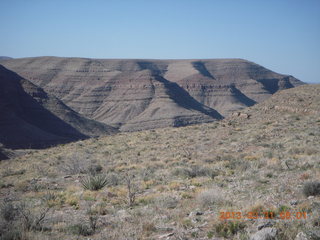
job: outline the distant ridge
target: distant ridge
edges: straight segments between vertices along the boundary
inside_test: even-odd
[[[115,129],[104,124],[86,118],[75,112],[68,107],[55,97],[47,93],[32,83],[0,65],[0,142],[7,148],[39,148],[46,147],[60,143],[64,143],[76,140],[88,138],[90,136],[95,136],[116,133]],[[0,152],[1,158],[4,158],[3,153]]]
[[[218,120],[229,115],[234,112],[263,101],[279,90],[290,88],[305,84],[292,76],[276,73],[250,61],[239,59],[153,60],[139,59],[100,59],[49,57],[35,57],[33,58],[26,58],[2,60],[1,64],[52,94],[73,110],[89,118],[118,128],[122,131],[134,131],[162,127],[187,125]]]
[[[13,59],[13,58],[5,56],[0,56],[0,60],[4,60]]]

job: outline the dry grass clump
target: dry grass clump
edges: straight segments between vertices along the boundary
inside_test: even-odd
[[[207,189],[202,191],[197,195],[196,200],[196,201],[201,207],[206,208],[211,208],[220,204],[223,203],[224,199],[223,198],[222,192],[220,189],[214,188],[210,188],[212,189]]]
[[[162,208],[173,209],[177,207],[179,203],[179,197],[175,195],[167,193],[160,195],[156,200],[156,204],[160,207]]]
[[[212,179],[218,175],[217,171],[207,166],[193,165],[192,165],[188,167],[178,167],[174,169],[172,173],[174,176],[178,176],[188,178],[192,178],[204,176],[212,178]]]

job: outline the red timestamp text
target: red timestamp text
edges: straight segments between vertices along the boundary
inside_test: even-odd
[[[282,220],[307,219],[308,215],[307,216],[307,212],[293,212],[287,211],[279,212],[277,215],[276,213],[272,211],[258,212],[249,212],[243,213],[239,211],[234,212],[226,211],[221,211],[219,217],[221,220],[236,219],[245,219],[249,220],[256,219],[273,219],[277,218]]]

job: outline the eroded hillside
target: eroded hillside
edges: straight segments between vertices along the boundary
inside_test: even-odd
[[[85,118],[68,107],[58,99],[52,95],[47,93],[41,88],[37,86],[13,72],[0,65],[0,142],[4,147],[13,149],[20,148],[39,148],[48,147],[60,143],[64,143],[87,138],[93,136],[99,136],[117,132],[117,130],[100,122]],[[5,158],[3,153],[0,158]]]
[[[132,131],[172,126],[182,126],[197,123],[210,122],[229,115],[233,111],[242,109],[264,100],[279,90],[301,85],[302,82],[289,75],[278,74],[254,63],[240,59],[185,60],[121,60],[99,59],[40,57],[18,59],[2,60],[1,64],[54,95],[75,111],[87,117],[119,128],[124,131]]]

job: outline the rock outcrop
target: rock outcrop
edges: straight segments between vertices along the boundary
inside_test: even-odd
[[[268,228],[263,228],[263,229],[257,232],[253,235],[251,236],[250,240],[272,240],[276,239],[277,231],[277,229],[276,228],[266,227]]]
[[[237,59],[187,60],[122,60],[48,57],[18,59],[2,60],[3,65],[54,95],[75,111],[97,121],[114,126],[124,131],[131,131],[170,126],[180,126],[217,120],[229,115],[234,111],[253,105],[266,99],[279,90],[304,84],[291,76],[278,74],[249,61]]]

